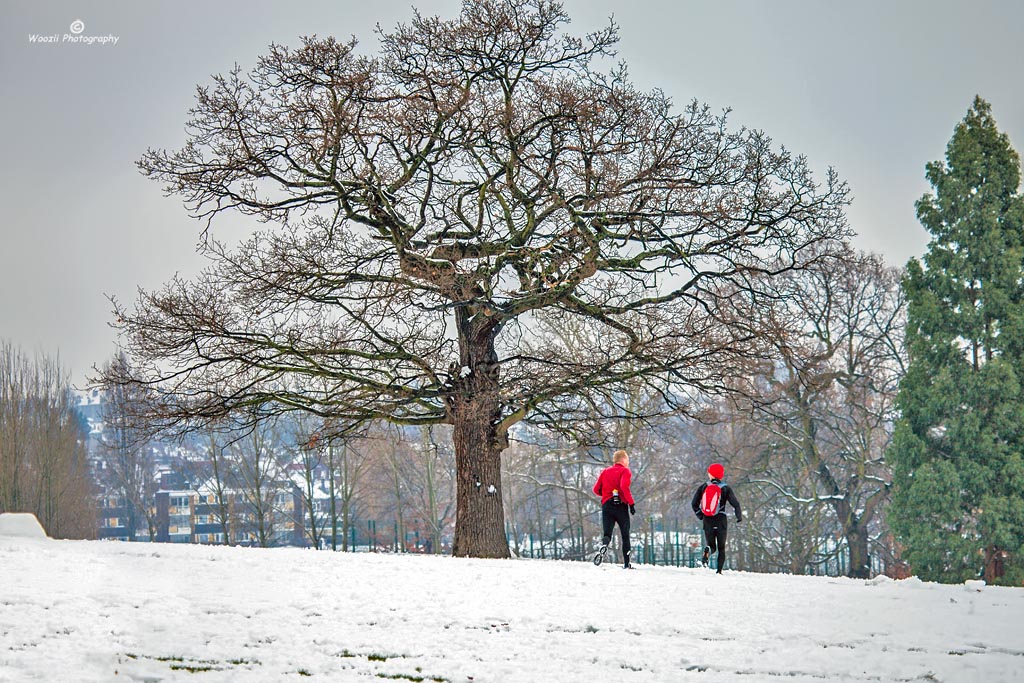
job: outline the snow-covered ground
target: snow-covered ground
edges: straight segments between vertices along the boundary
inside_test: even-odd
[[[750,574],[642,566],[631,572],[616,566],[536,560],[468,560],[439,557],[50,540],[0,536],[0,681],[358,681],[378,680],[471,682],[612,681],[895,681],[994,682],[1024,680],[1024,589],[926,584],[919,581],[856,580]]]

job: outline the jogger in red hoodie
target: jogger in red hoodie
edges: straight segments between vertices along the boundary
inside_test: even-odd
[[[608,549],[614,525],[618,523],[622,538],[622,548],[624,560],[624,568],[632,568],[630,562],[630,515],[635,513],[634,500],[630,490],[631,474],[629,467],[629,457],[626,451],[618,450],[613,455],[613,465],[602,471],[593,489],[594,493],[601,496],[603,533],[602,544],[598,554],[594,559],[595,564],[601,564]]]

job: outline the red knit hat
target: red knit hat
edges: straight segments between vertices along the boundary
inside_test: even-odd
[[[718,463],[713,463],[708,467],[707,472],[711,478],[721,480],[724,476],[724,466]]]

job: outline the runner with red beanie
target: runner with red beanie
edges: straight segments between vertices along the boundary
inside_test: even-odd
[[[601,565],[608,550],[615,523],[618,523],[622,539],[622,547],[625,569],[631,569],[630,556],[631,547],[629,538],[630,526],[630,515],[635,513],[634,499],[630,490],[631,474],[629,467],[629,456],[625,450],[618,450],[613,455],[613,465],[602,471],[593,489],[594,493],[601,496],[603,535],[602,545],[594,559],[595,565]]]
[[[702,556],[702,565],[707,568],[710,554],[717,550],[717,573],[721,575],[725,562],[725,546],[727,535],[727,517],[724,506],[727,502],[733,507],[737,523],[742,523],[742,514],[739,502],[730,486],[724,482],[724,467],[718,463],[712,463],[707,470],[709,481],[699,486],[692,500],[692,508],[697,517],[703,521],[703,527],[706,544]]]

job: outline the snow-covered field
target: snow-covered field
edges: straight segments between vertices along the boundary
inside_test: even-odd
[[[926,584],[915,579],[866,581],[647,567],[627,572],[617,566],[535,560],[466,560],[438,557],[49,540],[0,536],[0,681],[367,681],[376,680],[472,682],[551,681],[897,681],[992,682],[1024,680],[1024,589]]]

